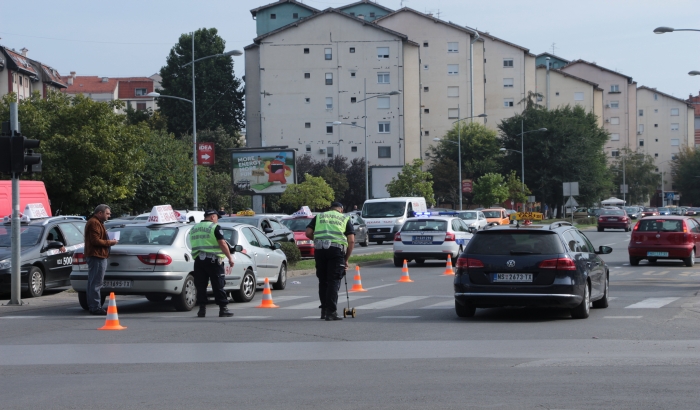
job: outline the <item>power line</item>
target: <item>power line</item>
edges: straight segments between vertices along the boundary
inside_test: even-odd
[[[34,38],[40,39],[61,41],[78,42],[88,43],[109,44],[135,45],[172,45],[172,42],[164,43],[153,43],[131,42],[114,42],[104,41],[82,40],[66,39],[58,38],[37,36],[27,35],[5,32],[0,31],[1,34],[13,35],[16,36]]]

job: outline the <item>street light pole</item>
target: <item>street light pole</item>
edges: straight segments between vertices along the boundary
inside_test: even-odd
[[[524,195],[524,189],[525,185],[524,180],[524,135],[528,133],[535,132],[547,131],[547,128],[542,128],[528,131],[524,131],[524,121],[525,120],[521,119],[521,133],[519,134],[521,137],[521,151],[513,150],[512,149],[500,148],[500,151],[512,151],[521,153],[521,188]]]

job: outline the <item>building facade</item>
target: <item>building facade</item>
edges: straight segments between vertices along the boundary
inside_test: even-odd
[[[125,102],[125,108],[130,108],[138,110],[156,109],[154,98],[146,95],[154,91],[154,79],[146,77],[124,77],[116,78],[93,76],[77,76],[76,72],[72,72],[63,79],[67,82],[67,87],[64,91],[66,94],[75,95],[81,94],[95,101],[102,102],[108,102],[116,100],[121,100]]]
[[[690,95],[688,101],[694,108],[695,123],[694,128],[694,136],[695,134],[694,143],[696,148],[700,147],[700,93],[696,96]]]
[[[62,80],[60,75],[56,70],[49,66],[40,62],[27,57],[28,50],[24,47],[18,54],[15,50],[0,46],[0,96],[15,92],[18,101],[30,98],[33,93],[38,93],[42,98],[46,98],[50,91],[59,91],[67,86]]]
[[[568,105],[573,107],[578,105],[588,111],[593,113],[598,117],[598,126],[603,127],[603,89],[593,82],[580,78],[557,69],[548,69],[540,65],[537,69],[536,93],[543,95],[540,103],[548,109],[554,109]]]

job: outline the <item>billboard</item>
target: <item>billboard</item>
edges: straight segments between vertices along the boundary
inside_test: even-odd
[[[296,183],[296,176],[295,149],[269,149],[261,148],[253,150],[232,150],[232,181],[235,191],[246,194],[281,194],[286,190],[287,186]]]

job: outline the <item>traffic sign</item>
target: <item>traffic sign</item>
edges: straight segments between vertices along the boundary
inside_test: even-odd
[[[464,179],[466,180],[462,180],[462,192],[465,193],[471,193],[472,191],[473,184],[471,179]]]
[[[200,143],[197,143],[197,161],[198,165],[205,165],[209,166],[214,165],[215,161],[215,146],[213,142],[204,142]]]

